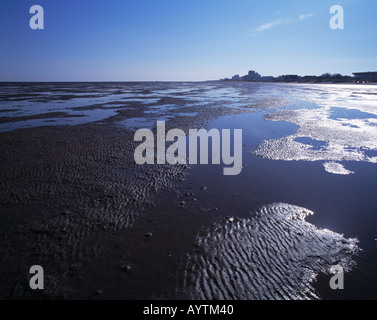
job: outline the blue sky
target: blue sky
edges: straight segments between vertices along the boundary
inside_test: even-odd
[[[326,72],[348,74],[360,71],[377,71],[377,0],[371,0],[156,0],[0,0],[0,81],[104,81],[207,80],[246,74],[248,70],[253,69],[264,75],[277,76],[283,74],[318,75]],[[32,5],[42,5],[45,12],[45,30],[31,30],[29,26],[31,15],[28,11]],[[345,14],[345,30],[332,30],[329,25],[331,5],[342,4]]]

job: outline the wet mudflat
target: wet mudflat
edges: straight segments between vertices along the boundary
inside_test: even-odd
[[[200,83],[13,84],[2,84],[0,108],[0,188],[1,198],[0,253],[0,298],[5,299],[20,298],[53,299],[276,299],[376,298],[377,274],[375,270],[377,253],[376,146],[377,89],[373,86],[289,85],[205,82]],[[165,120],[168,128],[243,129],[243,170],[239,176],[222,176],[222,166],[214,165],[136,165],[132,156],[137,145],[133,140],[135,130],[142,128],[155,129],[156,120]],[[28,286],[29,268],[35,264],[43,265],[46,277],[44,292],[32,292]],[[335,264],[341,264],[346,272],[346,290],[334,292],[329,287],[329,267]]]

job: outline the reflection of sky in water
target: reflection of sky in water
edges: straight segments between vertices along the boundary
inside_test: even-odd
[[[158,99],[143,99],[137,100],[133,99],[129,101],[124,101],[124,104],[109,104],[120,100],[116,97],[112,97],[104,96],[105,97],[87,98],[75,98],[67,100],[54,100],[41,102],[19,101],[0,101],[0,109],[12,109],[16,108],[20,110],[5,113],[1,112],[1,116],[8,116],[12,117],[17,116],[25,116],[36,115],[51,112],[68,112],[72,115],[76,115],[75,108],[88,107],[98,105],[98,108],[102,108],[102,104],[108,107],[116,106],[123,107],[127,106],[127,102],[150,103],[154,103],[158,102]]]
[[[191,113],[187,112],[183,112],[181,113],[177,113],[173,114],[176,116],[183,117],[194,117],[198,115],[198,113]]]
[[[131,118],[121,121],[117,122],[118,125],[124,126],[129,129],[135,129],[133,130],[144,129],[153,129],[154,125],[155,127],[157,123],[157,121],[164,121],[166,122],[175,117],[173,116],[161,116],[163,117],[149,118]]]
[[[116,115],[116,110],[109,110],[95,109],[90,111],[80,112],[83,116],[78,116],[66,117],[68,116],[54,118],[54,117],[46,119],[32,119],[23,121],[0,123],[0,132],[9,131],[17,129],[36,127],[40,126],[61,125],[77,125],[92,122],[100,121],[106,118]]]
[[[295,141],[306,145],[310,145],[312,149],[320,149],[324,148],[329,144],[325,141],[322,141],[314,140],[308,137],[299,137],[293,140]]]
[[[211,120],[209,129],[242,129],[243,135],[243,142],[248,148],[257,146],[263,139],[277,139],[294,133],[298,126],[285,121],[277,122],[265,121],[265,112],[251,112],[248,113],[230,116],[225,116],[212,121]],[[233,143],[233,139],[231,139],[231,143]]]
[[[159,106],[155,106],[149,107],[149,110],[143,112],[146,114],[161,114],[172,111],[173,110],[177,109],[177,107],[173,105],[157,105]]]
[[[336,120],[345,119],[368,119],[372,118],[377,119],[377,115],[371,113],[363,112],[357,109],[339,108],[331,108],[332,114],[329,118],[330,119]]]
[[[304,99],[306,94],[307,101],[317,104],[317,108],[308,108],[303,105],[301,108],[284,108],[271,113],[267,116],[267,120],[276,121],[285,121],[293,123],[299,126],[295,133],[279,139],[264,140],[258,147],[254,154],[274,160],[296,161],[300,160],[311,161],[361,161],[377,163],[376,153],[370,151],[377,151],[377,101],[374,96],[377,91],[375,86],[356,87],[349,85],[337,85],[315,86],[309,89],[304,85],[290,87],[293,91],[293,96],[300,100]],[[356,103],[352,100],[355,95],[355,90],[366,97]],[[339,165],[332,164],[326,166],[334,168]]]

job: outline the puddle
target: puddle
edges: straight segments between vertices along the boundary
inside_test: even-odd
[[[294,140],[294,141],[300,143],[311,146],[312,149],[320,149],[324,148],[329,144],[325,141],[322,141],[314,140],[310,138],[306,137],[299,137],[295,139]]]
[[[46,119],[34,119],[11,122],[0,123],[0,132],[13,131],[11,130],[42,126],[51,125],[76,125],[100,121],[116,115],[117,114],[115,110],[107,109],[96,109],[92,110],[87,110],[79,112],[73,112],[63,116],[54,118],[54,117]]]
[[[287,121],[298,125],[299,127],[294,135],[289,135],[280,139],[265,140],[260,144],[255,152],[256,155],[274,160],[295,161],[303,160],[308,161],[363,161],[377,163],[377,157],[368,157],[363,148],[371,150],[377,150],[377,128],[362,119],[336,120],[330,118],[331,114],[326,106],[322,108],[310,110],[309,109],[289,110],[279,111],[268,116],[268,120],[275,121]],[[328,143],[324,150],[324,141]],[[312,147],[317,145],[318,149]],[[308,144],[309,141],[313,145]]]
[[[156,125],[158,120],[159,121],[164,121],[166,122],[174,118],[174,116],[165,116],[153,119],[147,118],[130,118],[116,123],[119,125],[127,127],[126,128],[135,130],[142,129],[153,129]]]
[[[198,113],[192,113],[186,112],[188,113],[174,113],[174,116],[187,117],[194,117],[198,115]]]
[[[330,119],[336,120],[345,119],[368,119],[372,118],[377,119],[377,115],[365,112],[363,112],[357,109],[337,108],[332,108],[330,109],[332,113],[329,118]]]

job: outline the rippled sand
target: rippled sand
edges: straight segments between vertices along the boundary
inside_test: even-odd
[[[279,203],[263,207],[249,219],[228,219],[224,222],[215,224],[206,231],[206,236],[199,236],[196,241],[197,248],[194,253],[188,255],[188,261],[186,266],[184,286],[189,289],[191,299],[198,299],[223,300],[230,299],[257,300],[264,299],[319,299],[312,285],[319,272],[328,273],[332,265],[340,265],[346,270],[350,270],[353,264],[352,256],[358,252],[357,239],[345,239],[342,235],[326,230],[319,229],[305,221],[306,216],[314,214],[310,210],[292,205]]]

